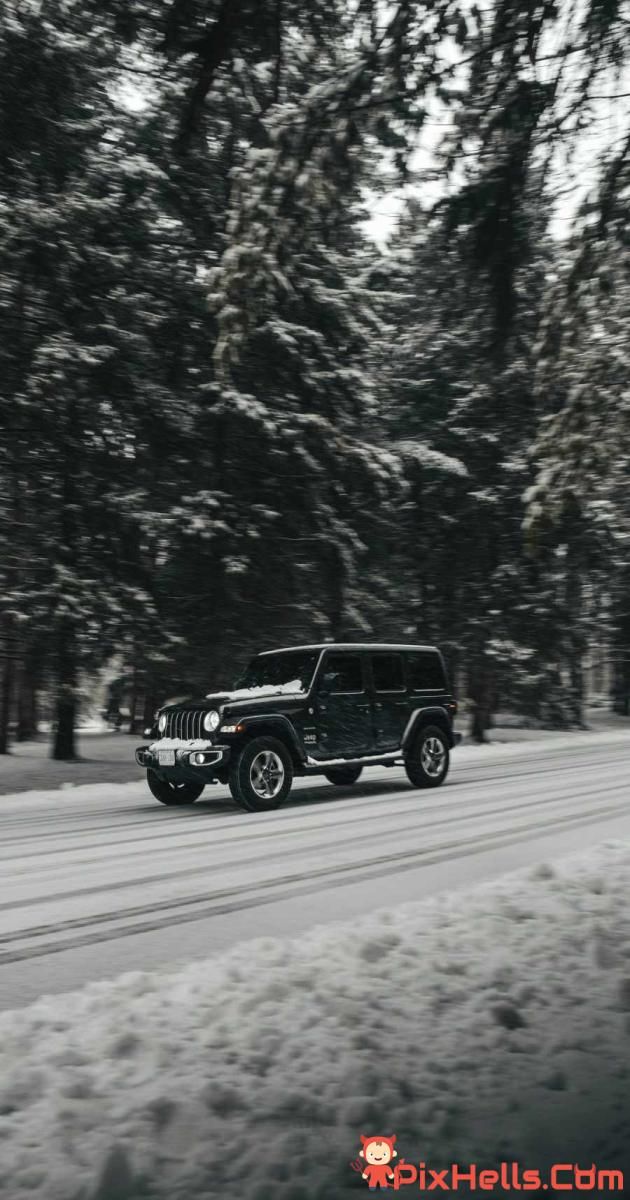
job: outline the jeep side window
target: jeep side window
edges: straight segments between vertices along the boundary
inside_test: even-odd
[[[446,690],[446,681],[442,662],[438,654],[427,652],[408,653],[407,659],[409,687],[411,691],[438,690],[442,691]]]
[[[363,684],[361,660],[359,655],[340,653],[327,656],[324,663],[324,673],[329,674],[336,674],[338,678],[332,689],[332,694],[351,694],[363,692]]]
[[[402,692],[406,691],[402,657],[397,654],[378,653],[372,656],[372,670],[375,692]]]

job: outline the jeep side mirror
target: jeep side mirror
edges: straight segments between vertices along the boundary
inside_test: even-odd
[[[336,672],[326,672],[322,677],[318,691],[323,695],[328,695],[332,692],[339,680],[339,674]]]

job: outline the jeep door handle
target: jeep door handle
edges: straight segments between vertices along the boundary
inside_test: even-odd
[[[356,707],[357,711],[369,711],[370,707],[369,703],[364,705],[357,705]]]

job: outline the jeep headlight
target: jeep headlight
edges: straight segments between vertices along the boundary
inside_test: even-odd
[[[158,729],[161,734],[165,731],[167,724],[167,717],[166,713],[160,713],[158,720]]]
[[[220,723],[220,714],[215,710],[210,710],[205,715],[203,721],[203,726],[206,731],[213,732],[217,729]]]

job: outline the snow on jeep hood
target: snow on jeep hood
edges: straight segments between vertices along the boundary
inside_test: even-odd
[[[242,700],[256,699],[281,695],[291,695],[304,694],[302,683],[300,679],[296,679],[283,684],[276,684],[262,685],[246,688],[238,688],[228,693],[216,694],[208,694],[204,699],[228,702]]]

